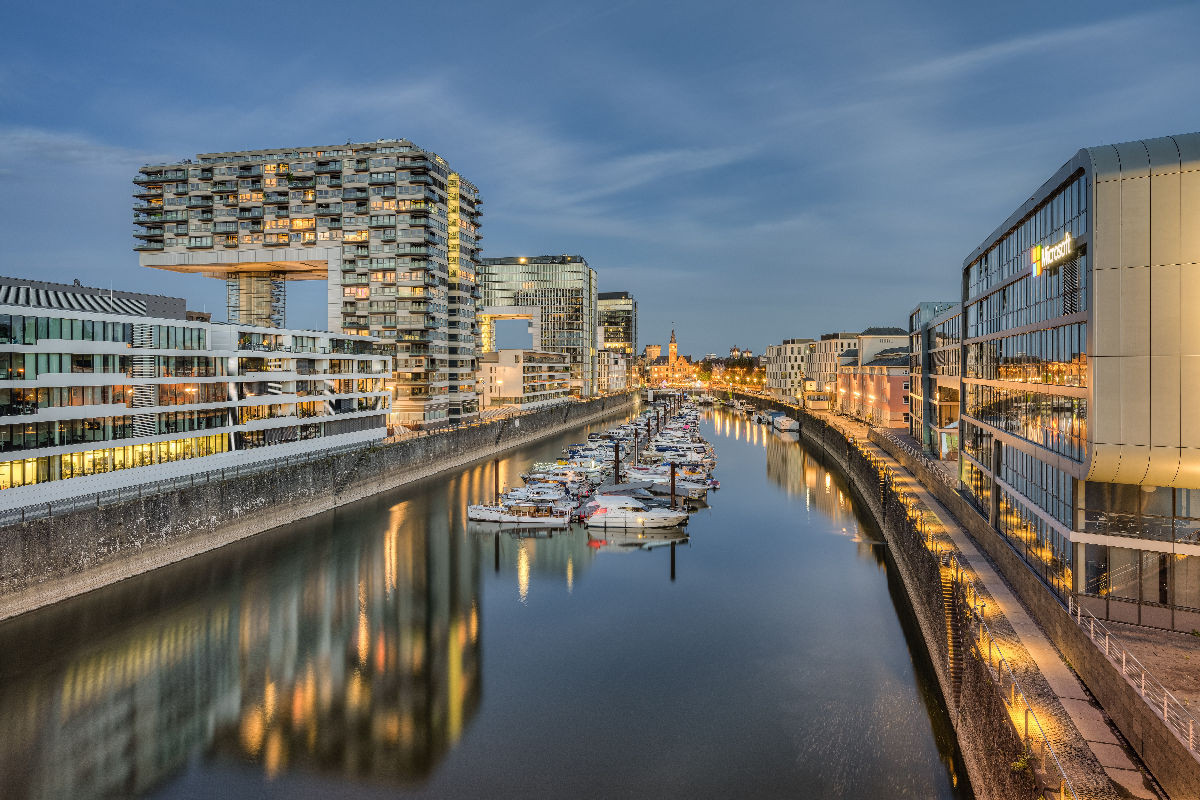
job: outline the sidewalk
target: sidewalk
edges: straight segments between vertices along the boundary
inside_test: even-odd
[[[1037,715],[1064,769],[1081,798],[1133,797],[1150,799],[1159,797],[1096,705],[1037,624],[953,516],[939,503],[909,471],[882,449],[867,441],[868,426],[843,418],[833,418],[826,412],[810,412],[859,440],[859,444],[891,465],[905,491],[914,495],[938,521],[940,540],[952,545],[975,574],[978,584],[987,596],[986,620],[1031,702],[1038,706]]]

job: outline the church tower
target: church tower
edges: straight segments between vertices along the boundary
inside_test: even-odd
[[[668,364],[672,366],[675,364],[677,357],[677,344],[675,332],[672,328],[671,336],[668,348]]]

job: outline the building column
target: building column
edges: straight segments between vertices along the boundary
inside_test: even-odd
[[[226,279],[227,299],[227,319],[229,323],[279,328],[286,327],[286,294],[284,274],[280,272],[263,272],[255,271],[231,273]]]

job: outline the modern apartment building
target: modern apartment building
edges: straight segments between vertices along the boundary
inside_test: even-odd
[[[391,365],[378,340],[368,337],[188,320],[181,299],[0,278],[0,507],[15,507],[217,469],[384,438],[389,398],[385,383]]]
[[[1200,629],[1200,413],[1200,325],[1192,312],[1200,303],[1200,133],[1084,148],[1052,175],[964,260],[962,273],[964,329],[963,399],[960,471],[963,490],[1061,599],[1072,595],[1099,617],[1187,631]]]
[[[910,346],[910,433],[921,445],[923,451],[939,459],[952,460],[957,458],[961,375],[960,362],[962,316],[960,302],[921,302],[910,314],[909,332]]]
[[[623,392],[629,387],[630,373],[632,368],[629,361],[623,353],[601,347],[598,353],[598,388],[597,393],[604,394]]]
[[[628,370],[627,382],[631,383],[635,358],[638,352],[638,311],[637,302],[629,292],[600,292],[598,296],[598,307],[599,323],[603,333],[603,348],[622,355]]]
[[[200,154],[196,158],[172,164],[143,166],[135,179],[136,247],[142,266],[218,277],[226,282],[229,322],[281,328],[285,323],[287,280],[326,280],[329,330],[377,337],[390,346],[394,355],[392,423],[419,426],[472,418],[479,409],[475,392],[480,198],[477,189],[437,155],[406,140],[387,139],[367,143]]]
[[[835,332],[821,335],[819,339],[808,345],[805,364],[805,406],[812,408],[828,408],[836,405],[836,384],[840,357],[844,351],[858,346],[857,334],[848,332]]]
[[[480,261],[479,282],[482,289],[482,304],[494,312],[507,307],[537,308],[540,314],[540,340],[533,343],[538,350],[567,354],[570,365],[572,388],[576,394],[586,397],[596,393],[598,377],[596,330],[598,322],[598,299],[596,275],[581,255],[558,255],[552,256],[488,258]]]
[[[530,350],[504,348],[481,355],[480,386],[487,407],[504,405],[531,408],[565,400],[571,393],[570,365],[565,354]]]
[[[767,346],[763,359],[767,380],[767,390],[773,398],[794,403],[802,399],[804,394],[806,365],[809,360],[809,346],[814,340],[806,338],[784,339],[781,344]]]

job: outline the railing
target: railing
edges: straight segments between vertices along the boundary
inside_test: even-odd
[[[1153,676],[1139,660],[1121,644],[1117,638],[1090,612],[1085,609],[1072,597],[1068,597],[1068,611],[1074,621],[1087,633],[1089,637],[1156,713],[1176,735],[1194,757],[1200,760],[1197,737],[1200,733],[1200,725],[1175,696]]]
[[[955,570],[963,595],[964,601],[969,609],[976,628],[972,641],[981,660],[986,660],[989,671],[1000,690],[1001,696],[1008,707],[1014,727],[1018,718],[1023,714],[1023,727],[1022,736],[1030,753],[1040,758],[1044,768],[1052,763],[1058,774],[1060,798],[1079,798],[1066,774],[1033,707],[1016,677],[1007,658],[1003,654],[983,616],[986,603],[979,599],[974,581],[970,579],[962,580],[965,575],[964,568],[954,552],[949,552],[943,559],[942,564]],[[984,655],[985,643],[987,648],[986,659]],[[1031,731],[1031,720],[1035,731]],[[1041,752],[1037,752],[1039,744]]]
[[[881,499],[889,492],[903,505],[909,529],[898,533],[919,537],[923,550],[935,558],[939,569],[952,570],[952,581],[973,628],[972,643],[981,662],[987,663],[989,675],[996,684],[1009,713],[1010,721],[1023,742],[1028,756],[1038,757],[1047,776],[1050,790],[1057,782],[1057,796],[1062,800],[1079,797],[1065,771],[1032,704],[984,619],[985,601],[979,591],[973,571],[949,542],[937,540],[929,523],[932,514],[916,496],[895,483],[895,469],[876,454],[864,448],[856,447],[849,452],[852,467],[872,471],[879,486]],[[1016,724],[1018,718],[1023,718],[1023,725]]]
[[[0,527],[64,514],[83,509],[97,509],[147,496],[176,491],[193,486],[277,470],[335,455],[369,448],[379,442],[369,442],[341,445],[310,453],[270,458],[254,463],[237,465],[179,477],[97,492],[61,500],[35,504],[0,511]]]
[[[56,516],[84,509],[97,509],[143,497],[265,472],[272,472],[335,455],[368,450],[381,444],[439,435],[467,428],[476,427],[503,420],[507,420],[573,404],[579,401],[569,400],[525,411],[515,409],[467,423],[450,423],[439,427],[416,430],[405,430],[391,434],[382,439],[336,446],[312,452],[281,457],[266,458],[262,461],[206,471],[178,477],[97,492],[65,499],[0,510],[0,527]]]
[[[890,441],[894,445],[922,464],[930,472],[936,476],[951,489],[957,491],[958,487],[957,479],[945,471],[940,462],[918,448],[912,446],[908,441],[897,435],[891,430],[883,428],[877,428],[878,433]]]

